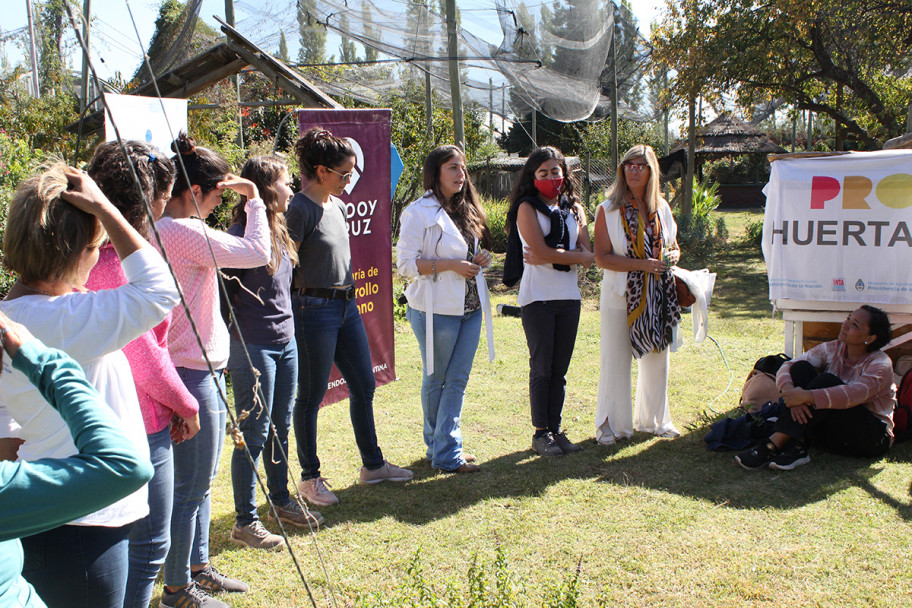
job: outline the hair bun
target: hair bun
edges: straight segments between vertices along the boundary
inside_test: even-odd
[[[170,148],[176,153],[183,155],[190,155],[195,153],[196,149],[196,143],[186,132],[182,131],[178,134],[178,138],[173,141]]]

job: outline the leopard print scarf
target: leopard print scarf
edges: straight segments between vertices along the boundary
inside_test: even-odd
[[[639,358],[652,351],[661,352],[671,344],[673,327],[680,321],[680,307],[677,300],[673,276],[670,271],[662,275],[640,271],[628,271],[627,276],[626,305],[630,340],[634,357]],[[628,244],[626,257],[643,259],[652,258],[661,259],[664,246],[663,232],[658,212],[652,213],[646,222],[642,222],[632,199],[628,199],[621,215]]]

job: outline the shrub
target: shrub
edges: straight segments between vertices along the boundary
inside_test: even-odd
[[[682,252],[685,267],[696,268],[708,265],[712,260],[717,250],[724,246],[728,238],[728,231],[723,217],[712,219],[711,213],[719,206],[720,198],[717,193],[718,184],[699,183],[695,179],[693,184],[692,211],[675,219],[678,227],[677,240]]]
[[[509,208],[508,202],[504,199],[491,199],[483,198],[482,202],[487,218],[487,224],[492,237],[491,250],[496,253],[506,253],[507,235],[505,231],[506,219],[506,215]]]
[[[759,220],[750,221],[746,226],[744,238],[743,240],[744,244],[761,252],[762,248],[763,220]]]

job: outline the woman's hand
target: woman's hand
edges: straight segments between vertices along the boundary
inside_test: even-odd
[[[61,198],[81,210],[98,217],[104,215],[103,211],[109,211],[113,206],[94,181],[86,172],[70,167],[66,167],[65,172],[70,188],[61,193]]]
[[[539,256],[535,254],[533,250],[527,246],[523,248],[523,260],[525,264],[534,265],[540,265],[548,263]],[[562,249],[556,249],[553,251],[565,251]]]
[[[22,325],[11,320],[4,314],[0,311],[0,344],[5,351],[12,357],[14,357],[21,345],[26,341],[32,337],[26,328]],[[0,363],[2,363],[2,351],[0,351]]]
[[[492,259],[492,255],[487,249],[482,249],[478,252],[477,252],[473,258],[473,263],[478,265],[482,268],[487,268],[490,266]]]
[[[794,407],[790,406],[790,412],[793,420],[799,424],[807,424],[813,416],[813,409],[807,405],[803,404]]]
[[[813,395],[811,391],[799,388],[794,388],[781,391],[781,396],[784,402],[788,407],[792,408],[804,405],[810,405],[814,403]]]
[[[677,265],[681,257],[681,253],[680,249],[666,249],[664,253],[667,261],[671,267],[672,266]]]
[[[453,259],[451,260],[447,260],[446,270],[450,270],[455,272],[467,280],[473,278],[481,271],[481,266],[473,262],[466,260]],[[438,269],[440,269],[440,264],[438,264]]]
[[[195,413],[192,417],[182,418],[176,415],[172,419],[170,434],[172,443],[177,444],[194,436],[199,432],[200,428],[199,415]]]
[[[664,274],[670,267],[670,265],[664,261],[652,258],[642,260],[642,262],[640,270],[655,274]]]
[[[223,190],[228,189],[233,191],[250,199],[259,198],[257,186],[251,181],[234,174],[229,173],[224,181],[218,182],[217,187]]]

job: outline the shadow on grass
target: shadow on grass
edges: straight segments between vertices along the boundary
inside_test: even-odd
[[[712,306],[723,318],[736,318],[755,319],[760,311],[770,310],[768,281],[765,263],[761,254],[752,247],[741,244],[736,244],[719,253],[711,270],[718,273],[713,295]]]

